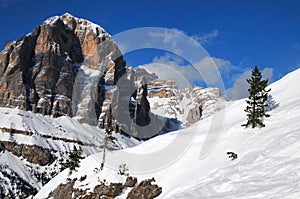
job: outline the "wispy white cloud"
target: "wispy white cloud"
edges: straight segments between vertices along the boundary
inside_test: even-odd
[[[181,48],[179,46],[182,41],[186,35],[183,31],[174,28],[172,29],[165,29],[164,32],[149,32],[150,37],[155,38],[157,38],[163,42],[163,44],[169,45],[174,54],[175,53],[179,54],[181,50],[180,50]]]
[[[272,84],[273,78],[273,68],[265,68],[262,72],[262,76],[264,79],[268,79],[270,84],[271,82]]]
[[[247,70],[238,77],[235,81],[233,87],[226,90],[226,94],[227,98],[231,100],[235,100],[245,98],[249,96],[248,89],[249,89],[249,85],[246,79],[249,79],[251,76],[251,70]],[[266,68],[261,72],[264,79],[269,79],[269,84],[272,80],[273,74],[273,69],[271,68]]]
[[[177,86],[181,89],[191,82],[198,79],[200,77],[199,76],[197,72],[193,67],[189,65],[185,66],[181,66],[179,63],[182,61],[175,58],[174,60],[171,56],[167,54],[167,55],[160,57],[158,57],[154,58],[152,63],[146,64],[138,67],[142,67],[145,68],[148,72],[157,74],[158,75],[160,79],[167,80],[172,80],[176,82]]]
[[[300,49],[300,43],[295,41],[292,43],[292,48],[295,49]]]
[[[179,88],[184,88],[188,84],[193,84],[196,82],[202,82],[207,84],[211,84],[216,82],[220,80],[220,76],[215,74],[216,68],[221,70],[225,68],[230,67],[231,63],[229,61],[217,58],[211,57],[206,57],[202,59],[198,62],[193,65],[188,64],[184,65],[183,60],[174,55],[167,54],[167,55],[159,57],[154,58],[152,63],[146,64],[139,67],[145,68],[148,72],[157,74],[160,79],[171,80],[175,81]]]
[[[191,42],[190,43],[191,45],[196,46],[203,45],[208,45],[212,44],[212,40],[218,37],[219,36],[219,32],[218,30],[214,30],[208,33],[203,33],[199,35],[192,35],[189,40],[185,38],[188,37],[186,33],[180,30],[174,28],[172,29],[167,29],[163,32],[151,32],[149,33],[151,37],[156,38],[162,39],[163,43],[171,46],[172,50],[177,51],[180,49],[179,46],[183,40]]]
[[[202,45],[208,45],[212,44],[212,40],[219,36],[219,31],[217,30],[213,30],[212,32],[208,33],[204,33],[200,35],[195,35],[191,37],[194,39]]]
[[[0,0],[0,7],[2,10],[6,10],[9,6],[9,5],[13,3],[25,1],[23,0]]]
[[[235,100],[247,97],[248,95],[248,90],[249,86],[247,82],[246,81],[251,75],[251,71],[249,70],[247,70],[236,79],[234,83],[233,87],[226,90],[226,94],[227,98],[231,100]]]
[[[228,61],[223,59],[212,57],[205,57],[198,62],[194,64],[196,68],[200,71],[201,75],[204,79],[205,83],[211,84],[215,83],[219,81],[221,77],[219,76],[220,75],[215,73],[217,72],[221,73],[220,72],[231,66],[231,63]]]

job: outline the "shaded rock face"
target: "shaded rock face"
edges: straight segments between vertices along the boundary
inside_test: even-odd
[[[147,84],[144,84],[138,89],[137,94],[136,99],[135,99],[137,103],[136,102],[136,107],[134,116],[134,120],[136,124],[140,126],[144,126],[148,125],[151,121],[149,114],[150,110],[150,105],[147,99],[148,92],[147,91]]]
[[[14,142],[2,141],[0,141],[0,145],[2,150],[6,150],[19,157],[21,156],[24,158],[29,162],[43,166],[50,164],[55,160],[55,156],[52,154],[50,150],[38,146],[32,145],[18,144]]]
[[[29,110],[34,112],[57,117],[64,115],[73,116],[77,116],[79,120],[93,125],[97,125],[99,116],[103,113],[103,103],[107,97],[106,85],[115,85],[118,80],[126,73],[126,64],[118,48],[109,34],[105,32],[102,28],[85,20],[76,18],[68,14],[58,17],[52,17],[36,28],[32,33],[22,37],[16,41],[8,42],[5,46],[4,50],[0,52],[0,106],[5,107],[17,107],[23,110]]]
[[[116,121],[122,132],[141,139],[150,138],[158,134],[164,127],[166,118],[159,117],[150,112],[150,105],[147,98],[148,92],[147,86],[147,82],[137,77],[135,71],[128,69],[126,76],[122,76],[118,82],[115,91],[112,96],[111,110],[113,117]]]

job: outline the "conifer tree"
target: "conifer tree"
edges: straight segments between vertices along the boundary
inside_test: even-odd
[[[253,128],[258,127],[256,126],[264,127],[263,121],[263,117],[267,117],[271,116],[265,113],[265,109],[267,105],[266,102],[268,99],[268,92],[271,90],[266,90],[266,88],[268,84],[268,79],[264,80],[262,80],[262,76],[257,66],[256,65],[253,71],[252,70],[252,75],[251,79],[247,79],[247,81],[250,85],[250,88],[248,89],[249,93],[249,97],[246,101],[248,105],[247,106],[245,110],[247,114],[247,123],[242,125],[243,126],[247,127],[251,126]]]
[[[85,158],[82,155],[82,150],[81,148],[77,149],[76,146],[74,146],[72,151],[69,154],[69,159],[65,162],[67,163],[63,163],[63,167],[64,165],[67,169],[68,167],[70,171],[69,170],[69,175],[71,175],[73,171],[77,171],[76,170],[80,165],[79,166],[81,159]]]
[[[106,133],[104,140],[103,151],[102,161],[100,166],[100,170],[103,170],[105,162],[106,152],[106,151],[108,148],[108,146],[109,140],[113,140],[112,132],[113,132],[112,122],[110,121],[109,121],[105,129],[105,133]]]

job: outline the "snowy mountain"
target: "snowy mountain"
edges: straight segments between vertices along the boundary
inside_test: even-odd
[[[75,197],[96,198],[103,193],[112,194],[118,198],[136,198],[145,191],[149,197],[168,198],[300,198],[299,171],[300,167],[299,154],[299,123],[300,95],[297,86],[300,69],[270,85],[274,108],[269,110],[271,117],[264,120],[267,128],[255,129],[245,129],[240,125],[246,121],[244,110],[246,106],[245,100],[227,101],[218,88],[203,88],[195,86],[179,90],[174,81],[159,79],[156,74],[151,74],[141,67],[135,70],[127,65],[113,39],[103,28],[84,19],[79,19],[67,13],[61,16],[51,17],[30,33],[15,41],[8,42],[0,53],[0,198],[48,198]],[[63,170],[60,160],[68,158],[68,153],[75,146],[83,150],[84,159],[78,171],[69,175],[68,169]],[[105,128],[112,124],[114,139],[105,142]],[[227,152],[235,152],[238,158],[232,161],[228,158]],[[100,170],[103,159],[104,144],[106,151],[104,169]],[[146,128],[139,128],[150,124],[153,128],[148,133]],[[150,140],[139,141],[129,135]]]
[[[127,65],[113,39],[103,28],[87,20],[75,17],[68,13],[61,16],[51,17],[38,26],[30,33],[21,37],[15,41],[9,41],[0,53],[0,191],[0,198],[27,198],[34,195],[51,179],[63,169],[60,160],[68,158],[68,153],[75,146],[82,149],[84,157],[103,151],[105,143],[105,129],[111,125],[113,130],[112,136],[116,139],[110,140],[107,144],[109,152],[135,146],[142,143],[133,137],[148,139],[157,135],[184,128],[212,115],[223,108],[225,99],[218,88],[212,88],[188,87],[183,90],[179,90],[173,81],[167,80],[159,80],[158,76],[141,69],[135,70]],[[150,123],[153,128],[142,129]]]
[[[126,72],[125,62],[118,48],[111,37],[103,28],[84,19],[79,19],[67,13],[66,14],[49,18],[30,33],[14,41],[9,41],[0,53],[0,127],[1,131],[0,138],[0,198],[6,197],[11,198],[25,198],[36,193],[43,185],[60,172],[61,168],[59,162],[61,158],[66,159],[70,150],[75,146],[82,148],[84,157],[103,150],[105,132],[96,125],[104,128],[111,116],[107,114],[111,103],[111,97],[116,87],[115,81]],[[136,139],[113,133],[116,139],[108,144],[110,150],[120,149],[133,146],[139,143]]]
[[[106,164],[103,171],[97,173],[93,170],[99,163],[102,153],[92,155],[83,160],[78,171],[69,176],[67,170],[62,172],[41,189],[35,199],[46,198],[51,191],[59,189],[58,185],[72,182],[70,190],[82,190],[82,195],[92,192],[96,185],[120,182],[124,183],[126,177],[118,174],[118,165],[127,164],[129,175],[137,177],[139,181],[154,177],[158,185],[163,189],[158,198],[257,198],[300,198],[300,180],[300,147],[299,133],[300,129],[300,93],[297,86],[299,82],[300,68],[284,77],[270,86],[272,95],[276,105],[269,113],[271,117],[265,119],[266,128],[246,129],[240,126],[247,120],[243,110],[246,106],[245,99],[225,103],[225,109],[186,128],[170,133],[158,136],[135,147],[106,153]],[[230,151],[236,153],[238,158],[234,160],[229,159],[226,153]],[[130,189],[125,188],[118,198],[125,198]]]

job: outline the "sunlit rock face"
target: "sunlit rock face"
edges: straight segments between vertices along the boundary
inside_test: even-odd
[[[23,110],[29,110],[34,112],[57,117],[62,115],[75,116],[83,122],[97,125],[99,116],[105,108],[102,107],[104,101],[112,95],[107,92],[106,86],[115,85],[118,80],[126,71],[125,62],[117,46],[114,42],[111,36],[100,27],[86,20],[76,18],[69,14],[65,14],[61,16],[49,18],[30,33],[13,42],[7,42],[3,50],[0,54],[0,106],[5,107],[17,107]]]

